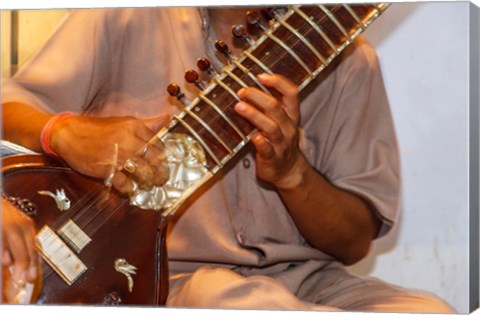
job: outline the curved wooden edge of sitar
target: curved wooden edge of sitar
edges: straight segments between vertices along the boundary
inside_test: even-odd
[[[71,168],[62,161],[45,155],[39,154],[19,154],[17,155],[13,155],[2,157],[2,175],[3,175],[13,170],[28,168],[43,168],[62,169],[67,170]]]

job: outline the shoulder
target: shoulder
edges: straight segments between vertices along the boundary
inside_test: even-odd
[[[156,21],[161,13],[161,9],[157,8],[100,8],[96,9],[78,9],[69,11],[66,16],[65,21],[72,23],[83,25],[94,25],[98,28],[106,27],[121,30],[133,27],[133,28],[148,24]],[[152,26],[151,24],[147,26]]]
[[[354,71],[373,72],[378,71],[379,65],[377,53],[375,49],[363,36],[359,36],[357,39],[342,52],[341,59],[342,68],[349,69],[350,71]]]

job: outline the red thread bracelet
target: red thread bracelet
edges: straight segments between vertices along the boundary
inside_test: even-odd
[[[66,117],[74,116],[76,114],[74,114],[70,112],[63,112],[54,116],[50,119],[47,122],[42,129],[40,136],[40,142],[42,150],[47,154],[57,158],[61,158],[58,154],[53,151],[50,145],[50,139],[51,131],[54,125],[62,119]]]

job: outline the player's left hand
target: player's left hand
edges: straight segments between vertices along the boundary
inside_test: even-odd
[[[256,149],[256,171],[259,178],[274,185],[278,188],[287,189],[297,183],[299,172],[303,171],[308,164],[299,147],[299,127],[300,117],[298,97],[298,87],[286,78],[280,75],[261,74],[257,77],[264,86],[275,89],[280,93],[282,97],[276,98],[259,89],[250,87],[239,90],[238,95],[242,101],[236,104],[234,108],[237,113],[252,123],[258,129],[251,134],[251,139]]]

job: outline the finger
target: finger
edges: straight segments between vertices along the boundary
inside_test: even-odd
[[[282,107],[275,98],[267,94],[262,91],[255,88],[241,88],[236,94],[243,100],[255,106],[265,113],[272,113],[275,115],[279,115],[283,111]]]
[[[148,151],[150,156],[155,156],[162,160],[166,158],[165,148],[163,142],[153,133],[149,131],[145,131],[146,127],[143,125],[142,131],[138,130],[140,140],[143,141],[142,145],[133,154],[143,157]]]
[[[27,245],[25,241],[21,236],[16,233],[11,233],[7,241],[8,241],[10,248],[10,253],[12,257],[13,263],[13,276],[15,280],[20,281],[26,281],[26,272],[29,265],[29,257],[27,249]]]
[[[138,126],[135,126],[135,134],[140,138],[146,142],[149,142],[161,129],[167,125],[170,120],[169,115],[163,114],[155,117],[147,118],[138,120]]]
[[[133,156],[127,159],[126,159],[123,165],[123,171],[134,181],[142,188],[151,189],[153,185],[156,175],[156,168],[149,164],[145,159],[138,156]]]
[[[257,154],[266,159],[274,158],[275,154],[275,150],[266,137],[259,132],[254,132],[252,135],[252,142],[256,148]]]
[[[144,144],[141,149],[137,151],[136,155],[143,157],[147,155],[148,152],[148,159],[154,158],[157,159],[162,160],[166,159],[166,152],[164,143],[157,137],[154,137]]]
[[[141,120],[145,125],[148,128],[155,133],[159,131],[164,127],[170,122],[170,116],[167,114],[163,114],[158,116],[150,118],[146,118]]]
[[[168,180],[169,174],[169,170],[167,162],[167,158],[166,154],[164,150],[160,150],[156,147],[148,146],[146,151],[143,156],[146,161],[154,168],[155,172],[154,184],[157,186],[161,186]]]
[[[150,189],[154,186],[160,186],[164,184],[168,178],[169,170],[166,161],[166,156],[165,151],[163,148],[163,144],[159,139],[145,144],[142,150],[136,154],[124,159],[123,163],[120,164],[123,171],[137,183],[138,183],[141,188]],[[158,142],[156,146],[154,142]],[[162,149],[158,148],[162,145]]]
[[[130,195],[133,191],[134,189],[134,185],[132,179],[130,179],[127,175],[122,172],[116,172],[112,180],[112,186],[121,193],[126,195]]]
[[[26,273],[26,278],[27,282],[34,283],[38,276],[38,264],[30,264]],[[34,260],[37,261],[37,259]]]
[[[4,248],[2,255],[2,263],[4,266],[8,266],[12,264],[13,261],[10,254],[9,250],[5,249]]]
[[[29,257],[29,262],[28,269],[26,273],[26,280],[29,282],[33,282],[37,278],[38,264],[38,254],[35,248],[35,230],[32,222],[26,227],[26,231],[24,236],[28,255]]]
[[[263,73],[258,76],[259,81],[265,86],[274,88],[283,95],[283,103],[288,114],[297,124],[298,122],[299,118],[299,114],[298,107],[299,109],[298,94],[298,87],[292,82],[286,78],[280,75],[276,74],[271,74]]]
[[[257,89],[253,88],[246,88],[238,91],[238,94],[241,99],[256,107],[261,110],[264,114],[270,118],[279,126],[283,129],[288,127],[294,124],[291,119],[285,111],[285,108],[274,98]]]
[[[244,102],[239,102],[234,106],[234,110],[240,115],[246,119],[250,122],[259,130],[265,133],[269,140],[273,143],[279,143],[284,137],[283,133],[278,123],[277,123],[253,106],[248,103]]]
[[[127,169],[125,164],[129,157],[133,157],[136,149],[145,145],[144,141],[134,136],[132,136],[123,144],[121,149],[117,143],[108,155],[109,157],[103,161],[97,163],[99,171],[101,168],[102,176],[105,181],[105,186],[111,186],[114,177],[117,171]],[[153,177],[154,177],[152,169],[142,157],[135,157],[134,159],[130,158],[133,164],[134,170],[130,172],[131,174],[138,173],[138,178],[136,179],[146,184],[152,181]],[[138,172],[136,172],[137,168]]]

